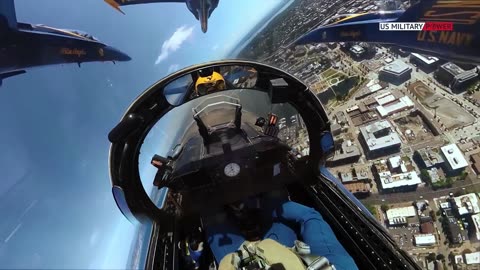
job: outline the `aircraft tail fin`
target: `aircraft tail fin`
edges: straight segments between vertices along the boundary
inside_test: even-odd
[[[1,0],[0,3],[0,33],[2,33],[8,31],[9,29],[13,30],[17,29],[17,22],[15,9],[14,0]]]
[[[0,73],[0,87],[3,83],[3,79],[4,79],[18,75],[26,73],[26,71],[24,70],[17,70],[13,71]]]
[[[414,4],[403,13],[397,21],[400,22],[415,22],[422,21],[420,22],[431,21],[447,21],[460,22],[467,19],[469,14],[477,14],[480,9],[480,5],[478,1],[474,0],[438,1],[440,0],[421,0]],[[478,21],[478,15],[471,15],[473,20]],[[467,24],[474,24],[473,22]]]

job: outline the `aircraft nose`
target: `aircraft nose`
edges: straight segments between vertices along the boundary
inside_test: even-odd
[[[209,9],[210,7],[209,3],[206,1],[201,1],[201,4],[199,12],[199,20],[201,24],[201,28],[203,33],[206,33],[208,28]]]
[[[208,26],[207,19],[205,19],[201,21],[201,28],[203,33],[206,33],[208,29]]]
[[[115,48],[110,46],[107,46],[103,49],[104,51],[105,58],[109,59],[107,60],[118,61],[130,61],[131,59],[132,58],[125,53]]]

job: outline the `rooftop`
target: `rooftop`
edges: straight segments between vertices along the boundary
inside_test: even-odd
[[[456,76],[464,72],[464,70],[460,67],[453,63],[449,62],[444,64],[441,67],[448,72],[454,76]]]
[[[444,160],[442,156],[438,153],[438,151],[431,149],[428,148],[424,149],[418,150],[418,153],[425,164],[426,167],[429,168],[438,164],[440,164],[444,162]]]
[[[383,71],[397,75],[400,75],[404,73],[408,72],[412,70],[412,68],[404,62],[400,60],[396,60],[391,63],[383,68]]]
[[[367,171],[363,169],[359,168],[355,168],[356,174],[358,180],[365,180],[369,178]]]
[[[383,189],[388,189],[397,187],[408,186],[413,186],[422,183],[421,179],[420,179],[415,171],[414,171],[392,175],[391,172],[387,171],[379,173],[381,184]]]
[[[339,123],[335,123],[331,125],[331,129],[334,134],[336,131],[340,132],[342,128],[341,125],[337,124]]]
[[[454,223],[450,223],[452,222],[448,223],[448,228],[447,232],[448,232],[450,239],[453,243],[461,243],[463,239],[462,238],[461,234],[461,230],[459,226],[456,222]]]
[[[363,113],[359,110],[351,113],[354,114],[355,112],[355,115],[351,115],[351,118],[354,125],[357,126],[363,125],[374,121],[378,119],[377,113],[371,112],[367,112]]]
[[[348,123],[345,113],[342,111],[340,111],[335,114],[335,118],[336,117],[338,123],[340,124],[344,124]]]
[[[434,229],[433,222],[425,222],[427,223],[422,223],[420,226],[420,232],[425,233],[434,233]]]
[[[480,264],[480,252],[473,252],[475,253],[471,253],[465,254],[465,262],[467,265],[470,264]]]
[[[480,212],[479,203],[477,195],[474,193],[471,193],[457,197],[454,198],[456,204],[460,215],[469,214],[475,214]]]
[[[382,106],[377,106],[376,108],[379,114],[383,117],[387,116],[400,111],[413,107],[414,105],[413,101],[408,97],[404,96],[405,97],[401,97],[399,101],[385,106],[381,105]]]
[[[344,172],[340,173],[340,175],[342,183],[352,182],[353,180],[353,176],[351,172],[349,170],[348,172]]]
[[[480,213],[479,213],[477,214],[472,215],[472,221],[473,221],[476,233],[475,232],[477,240],[480,240]]]
[[[424,55],[416,53],[411,53],[411,55],[425,63],[425,64],[430,65],[438,61],[439,59],[437,57],[429,56]]]
[[[467,70],[469,71],[465,71],[460,74],[456,75],[455,77],[458,81],[463,82],[470,80],[478,76],[478,75],[475,70]]]
[[[386,211],[387,219],[389,220],[389,224],[393,225],[396,224],[402,224],[406,223],[406,218],[416,216],[416,211],[414,207],[415,206],[407,206],[409,207],[393,208]]]
[[[368,89],[371,93],[376,92],[384,88],[384,87],[377,83],[376,84],[369,86]]]
[[[469,157],[472,159],[473,163],[480,163],[480,154],[478,153],[474,154]]]
[[[401,141],[399,135],[393,131],[390,122],[386,121],[387,120],[382,120],[360,128],[363,138],[364,138],[369,149],[371,151],[387,147],[401,144]]]
[[[349,182],[351,183],[345,183],[344,186],[352,193],[365,193],[370,192],[370,188],[369,184],[362,182],[353,182],[355,183]]]
[[[359,109],[359,107],[360,106],[357,105],[353,106],[349,108],[346,109],[346,112],[349,113],[351,112]]]
[[[379,105],[382,105],[387,104],[396,100],[395,96],[390,93],[392,92],[388,92],[381,94],[375,97],[374,97],[376,101]]]
[[[440,204],[442,210],[443,209],[447,209],[451,208],[451,206],[450,202],[443,202]]]
[[[388,160],[390,164],[390,165],[392,168],[396,168],[400,167],[401,163],[401,161],[402,161],[400,156],[394,156],[388,159]]]
[[[456,144],[451,144],[441,147],[441,150],[445,158],[453,170],[460,169],[468,166],[468,163],[459,149]]]
[[[341,158],[343,158],[360,155],[361,154],[360,151],[357,146],[353,144],[351,140],[346,140],[342,142],[341,149],[340,153],[337,153],[338,151],[335,153],[335,157],[337,157],[337,155],[341,155],[345,156]]]
[[[416,234],[418,235],[414,235],[415,240],[415,244],[418,246],[433,245],[436,243],[436,239],[434,235],[432,234]]]
[[[351,51],[356,54],[360,54],[364,52],[365,50],[364,48],[358,45],[355,45],[351,47],[350,50]]]

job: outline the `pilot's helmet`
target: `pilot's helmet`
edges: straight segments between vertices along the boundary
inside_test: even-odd
[[[202,77],[203,76],[199,76],[195,84],[195,90],[197,95],[201,96],[213,92],[225,90],[226,86],[225,84],[225,80],[221,74],[217,72],[213,71],[210,75]]]

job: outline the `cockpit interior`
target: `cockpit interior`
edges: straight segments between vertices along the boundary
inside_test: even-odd
[[[247,243],[270,240],[295,253],[294,260],[284,261],[287,255],[270,259],[270,263],[278,263],[290,269],[417,269],[415,263],[397,247],[388,234],[353,196],[341,188],[338,181],[322,167],[334,147],[327,116],[318,100],[303,83],[274,68],[256,63],[234,61],[193,67],[173,74],[144,92],[129,109],[120,123],[108,134],[112,143],[110,164],[114,194],[117,204],[127,218],[140,221],[153,220],[154,226],[149,247],[148,269],[231,269],[229,256],[237,256],[245,269],[258,269],[266,260],[254,260],[251,251],[242,252]],[[197,86],[202,83],[222,86],[200,93]],[[138,167],[153,169],[151,174],[139,173]],[[129,168],[127,160],[132,160],[135,167]]]

